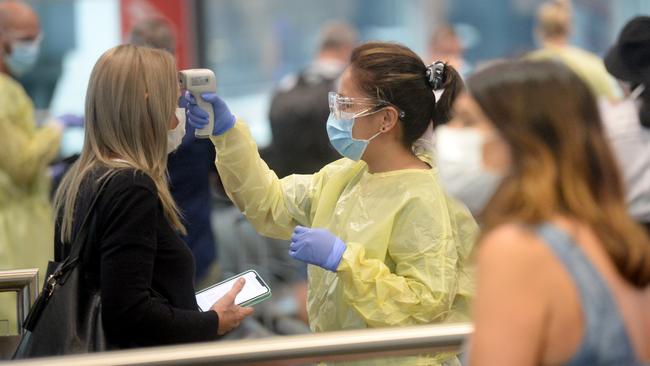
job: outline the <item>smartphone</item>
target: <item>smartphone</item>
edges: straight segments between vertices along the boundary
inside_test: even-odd
[[[196,297],[197,303],[201,311],[208,311],[213,305],[213,304],[231,290],[236,280],[242,277],[245,278],[246,282],[242,290],[236,297],[235,304],[242,306],[252,306],[270,298],[272,295],[270,288],[264,281],[258,273],[254,270],[248,270],[200,291],[196,293]]]

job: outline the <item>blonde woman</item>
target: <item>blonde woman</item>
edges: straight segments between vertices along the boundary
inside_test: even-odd
[[[185,231],[176,206],[169,192],[166,177],[167,153],[178,146],[184,133],[184,122],[175,117],[175,105],[179,96],[174,58],[166,51],[123,45],[109,50],[99,59],[91,75],[86,100],[85,144],[79,159],[64,178],[55,198],[57,217],[55,248],[57,260],[61,260],[69,253],[69,247],[93,198],[100,195],[94,212],[95,229],[83,260],[88,286],[96,286],[101,290],[103,323],[109,343],[124,348],[175,343],[212,340],[237,326],[253,309],[234,306],[233,299],[244,283],[238,283],[228,295],[214,305],[210,311],[199,312],[195,298],[193,281],[195,266],[192,253],[178,236]],[[108,178],[102,190],[97,189]]]

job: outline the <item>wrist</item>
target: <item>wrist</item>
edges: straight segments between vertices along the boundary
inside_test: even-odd
[[[237,118],[234,114],[230,113],[230,117],[228,125],[228,130],[235,126],[236,122],[237,122]]]
[[[328,265],[328,269],[332,271],[332,272],[336,272],[339,266],[342,259],[343,255],[347,248],[346,244],[340,239],[336,237],[332,250],[329,255],[327,261]]]
[[[215,120],[215,125],[213,133],[213,136],[220,136],[224,134],[230,130],[235,126],[237,120],[235,115],[234,115],[228,111],[228,113],[220,119],[222,122],[218,124],[219,120]]]
[[[214,332],[213,339],[217,338],[221,325],[221,320],[219,316],[218,312],[213,309],[208,310],[200,313],[202,317],[206,323],[206,332]]]

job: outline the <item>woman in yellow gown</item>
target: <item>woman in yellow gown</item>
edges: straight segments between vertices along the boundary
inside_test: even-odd
[[[349,66],[342,76],[338,93],[330,92],[331,115],[326,124],[331,143],[344,157],[312,175],[293,175],[280,180],[261,159],[247,127],[232,115],[223,101],[213,94],[201,95],[214,107],[215,127],[211,137],[217,152],[216,165],[228,195],[262,235],[284,239],[292,238],[290,253],[294,258],[310,263],[308,305],[311,329],[317,332],[350,329],[468,321],[468,301],[473,292],[473,279],[469,257],[478,227],[467,209],[449,198],[440,186],[430,150],[416,142],[431,126],[447,121],[451,103],[463,84],[453,67],[440,62],[426,66],[418,56],[406,47],[387,43],[368,43],[355,49]],[[457,360],[455,354],[439,354],[387,361],[393,364],[455,364]],[[186,94],[188,123],[199,129],[208,123],[208,114],[198,107],[193,96]],[[437,104],[433,91],[445,89]],[[296,139],[300,139],[300,131],[295,131]]]

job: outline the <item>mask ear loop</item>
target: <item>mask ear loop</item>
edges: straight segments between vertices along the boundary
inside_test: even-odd
[[[379,131],[368,139],[366,141],[370,142],[378,136],[388,131],[386,126],[382,126]],[[372,113],[376,113],[382,110],[380,109],[374,112]],[[357,140],[356,138],[355,140]],[[354,137],[353,138],[354,140]]]
[[[630,99],[635,100],[639,98],[641,94],[645,91],[645,87],[644,84],[640,84],[633,90],[629,97]]]
[[[367,141],[371,141],[381,134],[382,134],[385,132],[381,130],[374,135],[370,137]]]
[[[369,138],[367,139],[357,139],[352,136],[352,139],[356,141],[367,141],[369,142],[376,138],[378,136],[386,132],[383,127],[378,132]]]
[[[382,110],[380,109],[373,111],[371,110],[376,107],[373,107],[361,112],[360,112],[353,117],[353,124],[356,123],[356,119],[360,117],[363,117],[374,114]],[[353,140],[358,141],[367,141],[369,142],[381,134],[385,132],[383,127],[382,127],[379,132],[378,132],[369,138],[367,139],[358,139],[353,136],[351,136]],[[369,114],[364,114],[364,113],[368,113]],[[369,113],[367,112],[372,111]]]
[[[379,131],[368,139],[367,138],[367,142],[372,140],[381,134],[382,134],[388,131],[386,126],[382,126]],[[381,106],[381,108],[374,111],[365,115],[362,115],[365,116],[370,115],[378,112],[387,107],[391,107],[393,105],[383,105],[385,106]],[[400,110],[398,110],[398,118],[401,118],[400,119],[404,117],[404,112]],[[362,113],[365,113],[373,109],[369,109],[365,111],[354,117],[355,118],[360,117]],[[360,139],[356,139],[353,137],[354,140],[358,140]],[[359,140],[362,141],[364,140]]]

